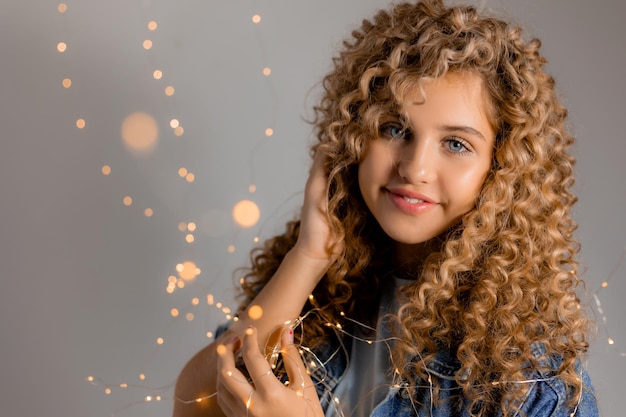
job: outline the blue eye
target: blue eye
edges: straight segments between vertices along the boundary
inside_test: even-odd
[[[454,153],[464,153],[469,151],[469,148],[462,141],[455,139],[448,139],[447,138],[446,143],[448,150],[449,150]]]
[[[407,130],[401,125],[396,123],[384,123],[380,128],[380,132],[382,136],[392,139],[398,139],[402,140],[407,138],[408,134]]]

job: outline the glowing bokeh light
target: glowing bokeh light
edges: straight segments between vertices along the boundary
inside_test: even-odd
[[[72,83],[71,79],[67,78],[66,78],[62,80],[62,84],[65,89],[66,87],[66,89],[71,87]]]
[[[255,23],[260,23],[261,21],[261,16],[257,14],[252,17],[252,22]]]
[[[166,96],[172,96],[175,92],[175,91],[174,87],[170,86],[167,86],[164,91]]]
[[[187,225],[187,229],[191,232],[195,231],[197,226],[196,225],[194,222],[189,222]]]
[[[86,123],[84,119],[80,118],[81,119],[77,119],[76,123],[76,127],[80,129],[83,129],[86,125]]]
[[[243,227],[250,227],[256,225],[260,217],[260,211],[256,203],[250,200],[242,200],[234,206],[232,214],[234,219],[237,224]]]
[[[171,316],[174,317],[178,317],[179,313],[179,310],[175,308],[172,308],[170,312]]]
[[[256,186],[255,184],[251,184],[248,188],[249,192],[251,193],[255,193],[256,191]]]
[[[271,137],[274,133],[273,129],[271,128],[267,128],[265,131],[265,135],[269,137]]]
[[[185,177],[186,181],[190,183],[194,182],[195,180],[195,175],[192,173],[187,173],[187,175]]]
[[[132,205],[132,198],[129,196],[125,196],[123,199],[123,204],[126,206],[128,206]]]
[[[58,8],[57,8],[60,13],[65,13],[67,10],[67,4],[63,3],[59,3]]]
[[[57,44],[57,48],[58,52],[63,53],[67,50],[67,44],[64,42],[60,42]]]
[[[185,236],[186,243],[193,243],[195,240],[195,238],[193,234],[190,233]]]
[[[153,116],[144,112],[135,112],[126,117],[123,122],[121,128],[121,135],[125,144],[130,150],[138,152],[145,152],[154,148],[158,141],[159,131],[157,123]]]
[[[229,245],[227,248],[228,253],[234,253],[235,251],[235,246],[233,245]]]
[[[182,167],[180,169],[179,167],[178,174],[179,176],[184,178],[187,175],[188,171],[186,168]]]
[[[162,78],[163,74],[164,73],[160,70],[158,69],[153,72],[153,78],[156,80],[160,80]]]
[[[268,76],[271,74],[271,69],[269,67],[265,67],[264,69],[263,67],[263,75]]]
[[[142,45],[145,50],[150,50],[152,48],[153,44],[153,42],[151,40],[147,39],[145,40],[144,40]]]
[[[171,119],[170,122],[170,127],[174,129],[180,125],[180,123],[178,119]]]
[[[150,21],[148,24],[148,29],[151,31],[153,31],[157,29],[158,25],[156,21]]]
[[[144,211],[144,215],[147,217],[152,217],[154,213],[153,209],[150,208],[146,208]]]
[[[187,261],[177,265],[176,269],[178,273],[180,278],[185,281],[191,281],[195,279],[198,273],[197,269],[198,269],[195,263],[190,261]]]
[[[179,137],[183,135],[184,133],[184,128],[181,126],[177,126],[174,130],[174,132],[175,136],[179,136]]]
[[[263,315],[263,310],[261,306],[257,305],[252,305],[248,310],[248,316],[253,320],[259,320]]]
[[[105,166],[102,166],[101,171],[103,175],[107,176],[111,174],[111,167],[107,165],[103,165]]]

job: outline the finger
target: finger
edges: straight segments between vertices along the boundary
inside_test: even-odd
[[[234,353],[237,343],[231,343],[226,345],[218,345],[216,349],[218,355],[217,364],[217,379],[218,387],[224,391],[230,393],[225,395],[231,395],[236,399],[238,404],[245,404],[253,387],[248,382],[246,378],[235,366],[235,360]]]
[[[287,327],[283,332],[281,340],[283,360],[290,384],[290,387],[298,392],[303,393],[306,385],[312,385],[311,381],[308,375],[298,347],[293,343],[294,337],[293,329]]]
[[[271,367],[259,349],[257,331],[255,327],[251,326],[245,332],[243,339],[242,350],[241,350],[245,365],[251,378],[253,383],[257,389],[262,389],[272,383],[267,381],[277,381],[276,378],[262,378],[264,377],[273,374]]]

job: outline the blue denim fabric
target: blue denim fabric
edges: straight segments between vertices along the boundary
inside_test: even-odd
[[[454,378],[460,366],[459,361],[443,350],[427,367],[433,377],[439,378],[441,400],[435,404],[431,403],[430,392],[427,382],[417,393],[414,401],[411,397],[410,391],[402,386],[390,388],[385,400],[373,410],[371,417],[449,417],[453,416],[466,417],[470,415],[466,408],[459,414],[446,399],[452,394],[457,394],[461,391]],[[581,397],[575,410],[567,406],[567,394],[565,384],[558,378],[553,378],[550,372],[536,371],[528,376],[531,386],[516,417],[599,417],[597,402],[591,380],[585,369],[579,363],[577,367],[582,376],[583,388]],[[310,352],[304,352],[306,362],[315,364],[311,372],[311,377],[316,386],[318,395],[323,409],[335,406],[332,393],[347,369],[350,349],[350,339],[344,341],[337,335],[326,344]],[[557,357],[546,357],[545,345],[533,344],[531,352],[538,359],[540,364],[554,370],[558,369],[561,360]],[[218,335],[224,332],[228,326],[223,326],[215,333]],[[501,411],[495,417],[502,417]]]
[[[418,390],[413,400],[409,390],[401,386],[390,388],[386,398],[372,412],[371,417],[425,417],[444,417],[457,416],[470,417],[466,407],[460,412],[452,406],[450,401],[445,401],[453,394],[459,394],[460,390],[454,378],[461,364],[445,352],[440,352],[428,366],[431,376],[439,378],[441,400],[433,404],[430,395],[430,390],[427,383]],[[528,376],[531,386],[516,416],[525,417],[598,417],[599,413],[596,399],[590,379],[586,372],[579,363],[578,369],[583,378],[583,390],[581,398],[575,410],[567,406],[567,394],[565,386],[559,378],[555,378],[549,373],[538,371]],[[317,385],[317,391],[324,410],[335,406],[332,400],[332,392],[339,382],[347,368],[349,347],[342,344],[339,338],[315,351],[315,360],[324,365],[310,374]],[[561,362],[558,358],[545,359],[545,347],[539,343],[532,347],[533,356],[541,359],[540,364],[556,370]],[[502,416],[501,411],[496,416]]]

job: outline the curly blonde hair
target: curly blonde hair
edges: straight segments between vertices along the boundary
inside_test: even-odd
[[[487,415],[500,408],[506,416],[513,413],[529,384],[515,383],[527,379],[529,370],[541,369],[541,362],[531,354],[531,344],[542,343],[550,356],[556,355],[563,361],[556,373],[565,382],[573,404],[583,388],[574,363],[587,349],[588,322],[575,291],[580,284],[575,257],[579,249],[573,235],[576,226],[569,213],[577,198],[569,191],[574,182],[572,170],[574,159],[566,152],[573,140],[564,127],[567,112],[556,96],[553,78],[543,70],[546,60],[539,54],[540,40],[525,40],[521,29],[498,18],[480,15],[473,6],[446,7],[441,0],[429,0],[415,4],[403,3],[377,13],[373,19],[364,21],[333,60],[334,68],[323,80],[323,96],[316,110],[315,130],[319,141],[312,150],[326,155],[329,222],[336,238],[344,242],[342,254],[317,287],[305,310],[315,308],[319,313],[304,329],[303,340],[310,346],[324,341],[327,336],[326,322],[341,322],[341,315],[360,317],[373,313],[366,308],[389,264],[389,245],[380,244],[387,239],[364,204],[357,183],[358,165],[370,141],[378,137],[381,115],[397,114],[402,95],[425,79],[438,78],[449,72],[468,72],[480,76],[493,109],[491,117],[497,132],[492,166],[479,195],[476,207],[447,233],[441,252],[432,253],[417,274],[415,283],[402,288],[404,302],[397,315],[395,366],[403,379],[415,385],[428,376],[424,366],[442,348],[455,353],[462,366],[456,377],[472,415]],[[251,254],[252,266],[244,278],[242,309],[272,275],[297,238],[300,223],[292,221],[284,234],[273,238]]]

